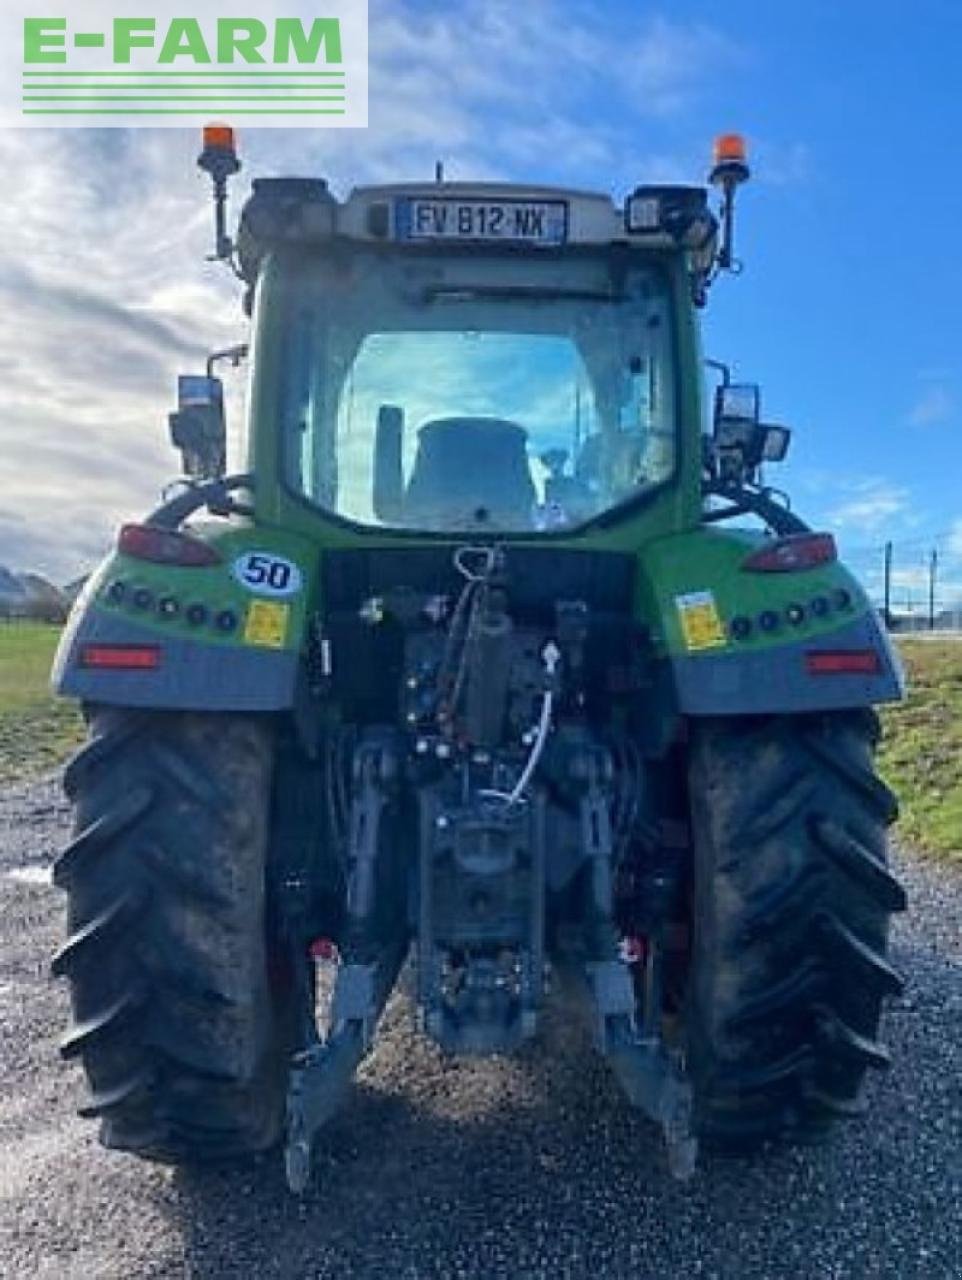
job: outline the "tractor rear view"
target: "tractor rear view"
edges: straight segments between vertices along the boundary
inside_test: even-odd
[[[256,180],[235,240],[224,225],[225,182],[239,167],[229,129],[210,130],[200,162],[215,181],[218,253],[243,279],[251,339],[183,379],[171,427],[186,473],[178,492],[140,524],[127,525],[77,604],[56,661],[57,689],[83,702],[91,738],[65,771],[77,826],[55,872],[68,897],[68,937],[53,966],[70,980],[74,1018],[62,1051],[82,1061],[104,1144],[170,1163],[238,1156],[284,1143],[289,1185],[306,1186],[314,1138],[345,1097],[405,962],[413,958],[419,1028],[447,1054],[508,1054],[536,1035],[549,986],[576,990],[625,1095],[661,1128],[674,1172],[691,1172],[698,1142],[744,1150],[772,1137],[808,1135],[861,1110],[863,1075],[888,1060],[877,1034],[882,1000],[901,986],[885,955],[889,916],[905,899],[885,860],[895,800],[874,772],[875,704],[902,696],[899,667],[862,589],[838,561],[832,536],[810,530],[763,481],[763,466],[784,456],[789,432],[761,421],[758,391],[719,366],[711,431],[704,435],[697,312],[718,272],[731,267],[735,188],[749,175],[740,138],[720,139],[712,181],[722,192],[719,218],[700,187],[640,187],[619,207],[607,196],[532,186],[438,183],[359,188],[339,203],[320,179]],[[246,473],[225,476],[224,396],[217,361],[252,362]]]

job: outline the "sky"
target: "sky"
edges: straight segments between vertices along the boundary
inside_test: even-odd
[[[764,416],[795,428],[789,461],[771,475],[811,523],[835,529],[854,567],[876,588],[884,541],[895,542],[896,603],[921,602],[928,555],[937,548],[941,601],[962,603],[962,250],[962,96],[959,92],[962,7],[956,0],[811,0],[804,6],[754,0],[580,3],[555,0],[370,0],[370,121],[368,130],[241,130],[244,172],[234,186],[236,212],[252,175],[325,175],[341,197],[357,182],[429,178],[441,158],[448,178],[537,181],[597,189],[621,198],[641,182],[705,180],[714,135],[736,129],[748,137],[753,179],[740,193],[737,234],[743,274],[717,283],[704,316],[705,353],[734,364],[738,377],[762,383]],[[7,177],[0,222],[0,563],[67,581],[103,554],[119,521],[148,511],[178,468],[166,434],[177,372],[197,370],[205,352],[246,336],[238,291],[227,272],[205,261],[211,238],[208,188],[194,164],[198,147],[193,130],[0,130],[0,172]]]

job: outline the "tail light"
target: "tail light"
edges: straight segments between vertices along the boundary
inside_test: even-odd
[[[309,947],[309,954],[317,962],[331,963],[337,961],[339,953],[336,943],[332,939],[322,936],[313,940]]]
[[[833,536],[828,533],[802,533],[785,536],[769,542],[746,558],[741,567],[744,571],[772,573],[804,571],[837,560],[837,547]]]
[[[809,675],[831,675],[836,674],[877,675],[881,670],[881,661],[878,653],[875,649],[857,650],[822,650],[810,651],[805,654],[806,669]]]
[[[151,645],[91,645],[82,646],[79,657],[80,664],[83,668],[106,670],[156,670],[160,665],[160,647]]]
[[[120,551],[136,559],[157,563],[186,567],[203,567],[222,563],[221,554],[209,544],[187,534],[140,524],[126,524],[121,528],[118,540],[118,547]]]

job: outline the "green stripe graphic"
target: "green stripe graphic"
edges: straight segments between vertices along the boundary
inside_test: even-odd
[[[346,105],[313,106],[317,103],[346,104],[345,70],[283,70],[249,67],[244,70],[49,70],[22,71],[22,114],[42,116],[91,115],[99,116],[196,115],[212,110],[225,110],[241,116],[338,116],[347,114]],[[261,104],[284,103],[282,108]]]
[[[344,95],[309,95],[299,96],[290,94],[276,95],[263,94],[249,95],[227,93],[213,97],[178,94],[166,94],[157,96],[143,95],[104,95],[86,94],[66,96],[62,95],[24,95],[23,102],[64,102],[68,103],[83,102],[154,102],[185,101],[205,103],[217,103],[237,101],[337,102],[345,102]]]
[[[135,115],[187,115],[196,116],[200,114],[196,108],[152,108],[144,109],[136,108],[120,109],[106,108],[68,109],[52,108],[24,108],[22,114],[29,115],[118,115],[122,116]],[[293,109],[276,109],[236,108],[234,114],[238,116],[273,116],[296,115],[330,116],[347,114],[345,109],[319,109],[315,108]]]
[[[179,77],[184,78],[207,77],[227,78],[238,77],[283,77],[287,78],[345,76],[345,71],[334,72],[306,71],[293,72],[269,70],[260,71],[254,70],[230,72],[216,71],[190,72],[170,70],[164,71],[71,71],[51,70],[47,71],[23,72],[24,78],[51,77],[101,76],[122,77],[136,76],[143,77]]]
[[[147,82],[142,84],[134,83],[90,82],[86,83],[52,84],[35,83],[22,85],[23,92],[37,92],[45,90],[66,93],[103,89],[112,92],[125,92],[140,89],[159,92],[167,90],[222,92],[251,89],[260,90],[281,90],[293,92],[315,90],[341,92],[346,86],[337,84],[271,83],[192,84]]]

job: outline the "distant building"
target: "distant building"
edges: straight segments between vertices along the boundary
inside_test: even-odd
[[[57,624],[65,621],[69,608],[69,602],[64,592],[40,575],[31,573],[16,573],[0,565],[0,619],[18,619],[42,621]]]
[[[962,631],[962,606],[954,608],[944,608],[938,611],[931,624],[927,611],[898,612],[893,610],[889,622],[889,630],[898,633],[914,633],[931,631]]]

